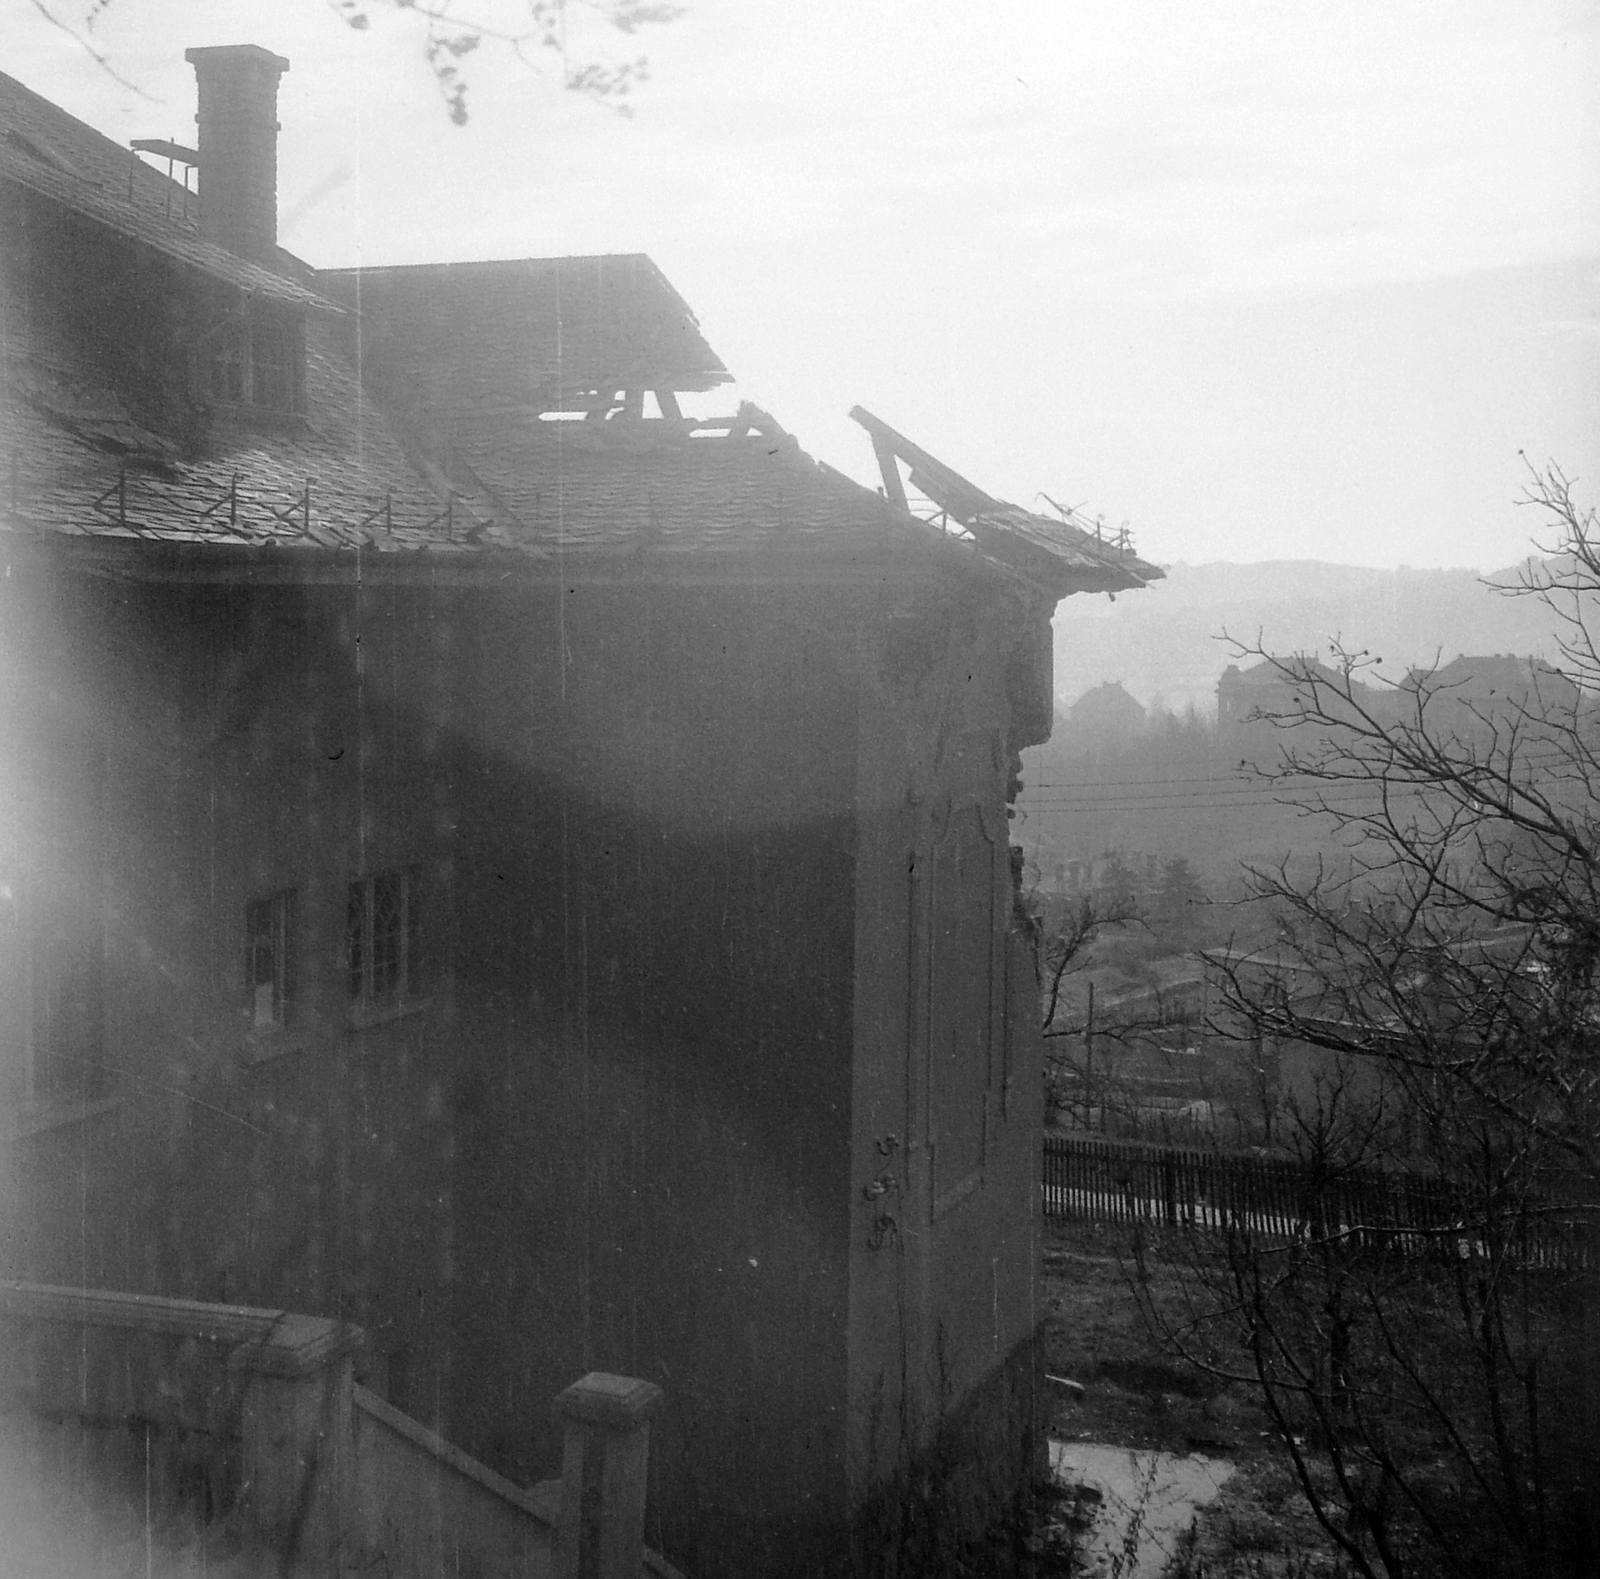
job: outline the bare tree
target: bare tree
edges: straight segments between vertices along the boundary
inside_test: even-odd
[[[380,25],[413,26],[450,120],[460,126],[469,119],[467,59],[481,51],[500,51],[535,71],[541,59],[559,62],[561,88],[586,96],[625,116],[632,115],[632,93],[649,78],[649,58],[642,54],[620,59],[596,44],[609,33],[631,38],[643,30],[678,19],[684,8],[664,0],[473,0],[463,7],[450,0],[320,0],[343,24],[359,32]],[[113,79],[144,97],[143,90],[120,73],[95,36],[99,21],[114,6],[136,6],[138,0],[29,0],[43,21],[72,37]]]
[[[1302,1236],[1274,1240],[1246,1215],[1234,1214],[1189,1259],[1190,1320],[1166,1335],[1190,1359],[1253,1385],[1269,1411],[1315,1514],[1361,1575],[1574,1575],[1600,1568],[1596,1308],[1600,1171],[1600,669],[1592,620],[1600,590],[1600,530],[1559,469],[1533,473],[1526,500],[1544,513],[1556,537],[1507,594],[1543,598],[1561,625],[1563,666],[1501,667],[1493,684],[1435,669],[1385,683],[1369,654],[1334,647],[1330,664],[1241,649],[1276,666],[1281,701],[1262,713],[1284,749],[1253,770],[1335,833],[1336,858],[1251,870],[1252,891],[1281,918],[1274,949],[1220,956],[1217,1034],[1268,1041],[1302,1074],[1283,1118],[1308,1180]]]
[[[1053,1108],[1071,1112],[1081,1127],[1088,1127],[1095,1110],[1103,1108],[1111,1093],[1111,1070],[1094,1068],[1094,988],[1090,984],[1083,1021],[1068,1020],[1068,991],[1072,978],[1085,968],[1089,947],[1101,933],[1144,924],[1137,897],[1130,891],[1078,895],[1065,908],[1042,906],[1038,932],[1039,975],[1043,985],[1043,1033],[1046,1043],[1047,1100]]]

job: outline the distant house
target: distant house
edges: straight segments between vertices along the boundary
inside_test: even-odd
[[[0,1025],[11,1210],[2,1249],[12,1275],[341,1316],[368,1332],[367,1381],[519,1484],[552,1474],[558,1447],[547,1399],[589,1368],[650,1378],[667,1392],[652,1448],[651,1542],[694,1575],[816,1573],[917,1524],[899,1511],[920,1487],[936,1519],[975,1521],[1025,1478],[1036,1439],[1034,1263],[1041,1083],[1033,961],[1017,926],[1007,819],[1019,751],[1050,731],[1050,616],[1065,594],[1139,587],[1160,572],[1089,534],[995,500],[866,412],[882,496],[811,460],[771,417],[746,405],[714,422],[683,417],[678,397],[728,379],[684,303],[641,256],[316,273],[275,246],[277,56],[246,47],[198,51],[199,150],[153,144],[154,156],[199,169],[198,193],[0,76],[1,544]],[[912,513],[902,465],[934,508]]]
[[[1219,731],[1271,728],[1272,716],[1292,714],[1297,708],[1297,688],[1284,674],[1284,664],[1299,664],[1304,660],[1269,657],[1241,670],[1235,663],[1227,666],[1217,684],[1217,714]],[[1309,671],[1330,688],[1348,688],[1356,700],[1364,705],[1380,693],[1356,677],[1348,679],[1314,659]]]
[[[1108,743],[1123,741],[1142,731],[1147,719],[1146,709],[1118,681],[1103,683],[1085,692],[1066,710],[1066,719],[1070,727],[1086,740]]]
[[[1399,715],[1414,717],[1418,700],[1425,700],[1429,715],[1451,730],[1502,728],[1523,715],[1570,718],[1584,702],[1576,684],[1558,669],[1537,657],[1498,655],[1461,655],[1438,669],[1411,669],[1393,701]]]
[[[1347,689],[1377,723],[1414,718],[1419,694],[1427,698],[1430,709],[1450,709],[1453,722],[1458,723],[1471,711],[1489,717],[1509,717],[1519,706],[1570,712],[1580,701],[1578,689],[1560,670],[1538,658],[1507,655],[1476,656],[1460,655],[1439,669],[1412,668],[1398,684],[1367,683],[1355,677],[1348,680],[1323,664],[1313,662],[1312,671],[1327,687]],[[1240,728],[1267,722],[1273,714],[1290,714],[1296,706],[1296,688],[1284,675],[1282,666],[1290,660],[1269,657],[1245,669],[1230,664],[1217,684],[1219,727]]]

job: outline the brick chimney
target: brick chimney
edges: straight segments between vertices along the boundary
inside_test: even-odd
[[[198,123],[200,228],[202,236],[256,262],[271,263],[276,246],[277,208],[277,97],[279,78],[290,62],[254,44],[188,49],[185,58],[194,65],[198,82]]]

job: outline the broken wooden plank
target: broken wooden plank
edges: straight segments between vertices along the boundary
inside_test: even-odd
[[[893,506],[904,513],[910,514],[908,498],[900,475],[897,457],[891,445],[876,433],[871,433],[871,439],[882,477],[885,496]]]

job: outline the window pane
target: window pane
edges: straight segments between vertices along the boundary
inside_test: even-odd
[[[289,1024],[292,984],[294,915],[295,892],[287,889],[268,898],[251,902],[246,908],[246,981],[253,1023],[258,1029]]]
[[[253,378],[253,404],[272,410],[287,411],[291,404],[288,366],[256,359],[252,364]]]
[[[277,977],[274,915],[275,903],[271,899],[252,902],[247,908],[247,984],[252,988],[261,985],[275,985]]]
[[[419,900],[418,869],[412,868],[406,872],[405,945],[404,991],[408,994],[419,994],[423,989],[423,983],[419,920],[421,911]]]
[[[365,967],[367,948],[367,907],[368,883],[357,882],[350,885],[347,912],[347,941],[348,985],[350,996],[360,998],[366,990]]]
[[[251,336],[252,400],[257,406],[280,411],[290,411],[293,405],[293,359],[295,343],[292,326],[286,321],[275,317],[255,322]]]
[[[372,973],[371,992],[375,997],[399,993],[403,984],[405,937],[405,873],[392,871],[372,879]]]
[[[296,994],[296,971],[297,949],[296,930],[297,896],[294,890],[286,890],[277,897],[277,1011],[278,1023],[286,1027],[294,1023],[294,1009]]]
[[[211,392],[216,398],[227,401],[236,401],[240,399],[241,374],[237,350],[231,346],[224,346],[214,356],[211,363],[210,384]]]

